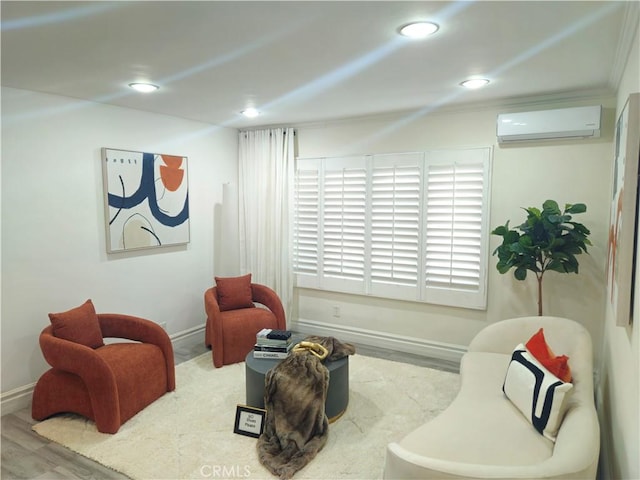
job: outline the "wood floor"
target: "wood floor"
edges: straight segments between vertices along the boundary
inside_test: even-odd
[[[1,417],[1,450],[0,479],[34,479],[45,480],[68,479],[127,479],[127,477],[73,452],[36,434],[31,428],[35,421],[31,418],[30,409],[26,408]],[[459,365],[454,362],[449,362],[388,350],[357,345],[357,354],[378,357],[457,373]],[[193,335],[174,342],[174,353],[176,365],[208,351],[205,346],[201,335]]]

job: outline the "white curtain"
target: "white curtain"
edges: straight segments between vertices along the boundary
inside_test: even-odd
[[[253,282],[266,285],[275,290],[281,299],[288,319],[291,311],[291,301],[293,293],[292,252],[292,225],[295,151],[294,128],[277,128],[254,131],[240,131],[239,136],[239,216],[240,262],[241,273],[251,273]]]

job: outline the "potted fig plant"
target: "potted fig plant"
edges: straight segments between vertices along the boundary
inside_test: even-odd
[[[563,273],[578,273],[579,265],[576,255],[587,252],[587,245],[592,245],[588,238],[590,232],[583,224],[573,221],[573,215],[586,212],[587,208],[584,203],[566,204],[562,211],[555,200],[546,200],[541,209],[533,207],[525,208],[527,215],[526,221],[514,229],[509,229],[509,221],[493,230],[492,234],[502,236],[502,244],[496,248],[493,254],[498,256],[497,270],[503,274],[514,268],[514,277],[521,281],[526,280],[528,270],[535,274],[538,286],[538,315],[542,315],[542,284],[544,275],[548,270]]]

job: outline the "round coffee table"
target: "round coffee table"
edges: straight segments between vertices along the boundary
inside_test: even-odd
[[[324,363],[329,372],[329,384],[325,406],[325,412],[330,422],[337,420],[346,410],[349,399],[349,360],[348,356],[332,362],[328,361]],[[249,351],[245,359],[246,381],[246,402],[249,407],[264,408],[264,398],[265,374],[283,360],[277,359],[268,359],[254,358],[253,351]]]

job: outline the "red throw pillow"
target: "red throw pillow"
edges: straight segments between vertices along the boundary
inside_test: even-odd
[[[547,344],[542,327],[539,331],[530,338],[525,347],[544,367],[557,377],[564,382],[571,382],[572,378],[571,370],[568,364],[568,358],[566,355],[556,356]]]
[[[252,300],[251,281],[251,274],[238,277],[215,277],[218,303],[221,311],[231,310],[243,308],[250,308],[255,306]]]
[[[53,335],[60,338],[87,346],[94,349],[104,345],[102,334],[98,318],[92,301],[89,299],[82,305],[62,313],[49,313],[49,317],[53,328]]]

